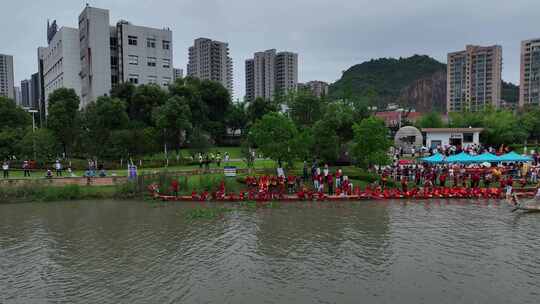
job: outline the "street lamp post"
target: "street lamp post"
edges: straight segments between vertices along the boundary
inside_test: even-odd
[[[34,134],[36,130],[35,115],[39,111],[29,108],[24,108],[27,112],[32,114],[32,120],[33,132]],[[38,160],[37,159],[37,155],[35,143],[35,137],[33,137],[33,143],[34,161]]]

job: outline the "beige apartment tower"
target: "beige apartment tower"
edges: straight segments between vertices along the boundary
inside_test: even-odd
[[[216,41],[206,38],[199,38],[194,41],[194,45],[189,48],[189,59],[187,67],[187,76],[198,78],[204,80],[210,80],[219,82],[226,88],[227,88],[231,95],[233,94],[233,68],[232,59],[229,55],[229,48],[228,43]]]
[[[246,80],[246,101],[251,101],[257,98],[262,98],[266,100],[272,100],[276,94],[286,94],[287,92],[296,91],[298,84],[298,54],[290,52],[278,52],[274,49],[264,51],[255,53],[253,59],[249,59],[245,61]]]
[[[500,104],[502,84],[502,46],[496,45],[487,47],[471,45],[467,45],[465,50],[448,54],[447,81],[447,112],[474,111],[478,111],[482,110],[489,105],[498,108]]]
[[[14,71],[13,56],[9,55],[0,54],[0,95],[8,98],[15,99],[14,78]]]
[[[522,107],[526,105],[540,105],[540,39],[534,39],[522,41],[521,46],[520,82],[520,91],[519,106]]]

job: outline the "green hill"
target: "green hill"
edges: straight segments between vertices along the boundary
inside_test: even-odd
[[[511,83],[503,81],[502,84],[502,89],[501,98],[507,102],[512,103],[518,103],[519,99],[519,86],[517,86]]]
[[[446,71],[446,65],[426,55],[415,55],[411,57],[395,59],[396,58],[386,58],[376,59],[353,66],[343,73],[342,78],[330,86],[329,95],[335,98],[346,98],[362,96],[370,96],[372,104],[381,105],[396,101],[404,89],[413,84],[417,80],[430,77],[437,72]]]

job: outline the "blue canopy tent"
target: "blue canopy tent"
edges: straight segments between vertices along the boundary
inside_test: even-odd
[[[512,152],[506,154],[499,157],[500,162],[527,162],[532,161],[532,158],[527,156],[523,156],[516,153],[517,152],[512,151]]]
[[[438,153],[428,157],[420,159],[424,162],[430,163],[434,164],[441,163],[445,162],[445,156],[439,153]]]
[[[456,155],[453,155],[447,158],[446,161],[448,163],[470,163],[475,162],[474,157],[464,152],[462,152]]]
[[[491,153],[487,152],[483,153],[483,154],[476,156],[473,157],[475,163],[482,163],[486,162],[491,163],[496,163],[501,162],[500,157]]]

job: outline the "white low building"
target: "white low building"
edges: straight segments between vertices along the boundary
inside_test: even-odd
[[[484,130],[481,128],[425,128],[421,130],[425,134],[426,142],[426,146],[429,148],[433,148],[449,146],[451,145],[456,146],[460,146],[464,148],[473,145],[480,145],[480,133]]]

